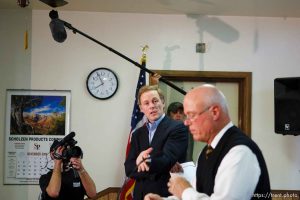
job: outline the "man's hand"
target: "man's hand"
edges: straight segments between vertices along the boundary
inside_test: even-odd
[[[150,153],[152,152],[153,148],[151,147],[145,150],[140,153],[136,160],[136,164],[138,167],[138,172],[149,171],[149,167],[145,161],[147,161],[148,158],[150,158]]]
[[[72,166],[75,170],[80,171],[84,170],[82,163],[80,158],[73,157],[69,159],[71,160],[70,161],[72,165]]]
[[[172,168],[171,168],[170,172],[173,173],[183,173],[183,169],[179,162],[176,162]]]
[[[154,73],[154,74],[150,76],[150,77],[152,84],[157,85],[158,85],[159,81],[159,80],[161,77],[162,76],[157,73]]]
[[[156,194],[150,193],[148,193],[144,198],[144,200],[163,200],[163,198]]]
[[[56,150],[51,152],[51,157],[54,161],[54,163],[56,163],[60,165],[62,162],[62,153],[64,149],[64,148],[63,146],[59,146]]]
[[[180,176],[175,176],[177,175],[170,177],[168,184],[167,184],[169,189],[168,190],[169,192],[180,199],[181,199],[183,191],[188,188],[191,187],[192,187],[188,181],[184,178]]]

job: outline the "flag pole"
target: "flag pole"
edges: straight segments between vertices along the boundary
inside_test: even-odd
[[[138,93],[141,87],[142,87],[146,84],[145,71],[141,69],[139,75],[139,79],[138,77],[135,95],[135,99],[131,118],[131,128],[127,143],[126,152],[126,159],[130,150],[131,137],[134,131],[144,125],[145,120],[144,113],[140,112],[137,99],[138,97]],[[126,177],[124,182],[122,185],[118,194],[117,200],[132,200],[133,198],[133,191],[135,186],[135,182],[134,178]],[[141,65],[145,68],[146,68],[146,58],[147,60],[146,53],[147,49],[150,48],[146,45],[142,47],[142,56],[140,60]]]
[[[64,26],[70,29],[75,34],[77,33],[89,39],[105,48],[119,56],[133,64],[137,67],[143,70],[152,75],[153,75],[156,73],[146,68],[139,63],[133,60],[116,50],[95,39],[92,37],[73,27],[71,24],[65,21],[61,20],[63,22]],[[176,90],[177,91],[184,95],[186,94],[186,91],[185,91],[177,86],[176,85],[165,78],[161,76],[159,79],[161,81],[165,83]]]

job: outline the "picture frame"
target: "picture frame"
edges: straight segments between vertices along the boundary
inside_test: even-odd
[[[53,164],[49,155],[49,149],[54,140],[59,140],[69,133],[70,125],[70,114],[71,94],[71,90],[29,90],[7,89],[6,94],[5,134],[4,169],[4,184],[38,184],[39,177],[43,174],[48,172]]]

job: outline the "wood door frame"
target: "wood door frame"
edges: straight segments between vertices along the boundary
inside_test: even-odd
[[[245,134],[251,137],[251,106],[252,100],[251,102],[252,92],[252,72],[241,72],[219,71],[188,71],[166,70],[151,70],[160,75],[170,81],[195,82],[201,82],[234,83],[238,83],[238,103],[239,101],[238,110],[238,122],[237,126],[243,130]],[[149,84],[155,84],[156,80],[150,75],[149,80]]]

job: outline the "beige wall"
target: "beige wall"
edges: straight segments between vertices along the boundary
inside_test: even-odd
[[[0,199],[32,199],[27,197],[32,193],[32,186],[7,185],[3,186],[4,146],[4,141],[5,133],[4,135],[5,126],[4,121],[5,111],[6,89],[22,89],[31,87],[31,36],[31,19],[32,15],[31,11],[25,9],[17,10],[0,10],[0,140],[1,144],[0,153]],[[29,33],[29,47],[26,51],[24,48],[24,33],[27,29]]]
[[[300,151],[300,137],[278,135],[274,133],[273,78],[287,76],[299,76],[300,50],[300,19],[278,18],[232,17],[168,15],[153,15],[109,13],[67,12],[60,12],[60,17],[91,36],[123,53],[134,60],[139,61],[141,54],[141,45],[149,44],[147,65],[150,69],[167,70],[243,71],[253,71],[252,110],[252,137],[262,149],[269,168],[272,189],[286,189],[295,190],[300,188],[300,157],[295,153]],[[48,11],[35,10],[32,14],[32,35],[31,52],[24,56],[20,48],[16,48],[11,54],[18,59],[16,63],[12,57],[7,64],[1,53],[14,46],[18,46],[20,42],[19,36],[14,35],[16,28],[21,34],[23,22],[15,25],[4,20],[2,16],[8,16],[17,21],[24,18],[12,12],[1,12],[0,22],[4,24],[7,29],[1,30],[0,67],[1,99],[0,126],[2,130],[0,141],[4,139],[4,112],[5,90],[9,88],[44,89],[63,89],[72,91],[71,106],[71,119],[70,130],[76,132],[76,138],[84,152],[84,163],[94,180],[99,191],[111,186],[121,186],[124,176],[124,170],[123,165],[132,109],[134,93],[139,69],[100,46],[77,34],[75,35],[68,31],[68,39],[63,43],[56,43],[50,35]],[[96,100],[89,95],[86,89],[85,83],[87,75],[96,67],[107,67],[115,71],[119,77],[120,85],[118,91],[114,97],[105,101]],[[37,199],[39,188],[35,186],[0,185],[0,198],[13,200],[24,199]],[[201,41],[206,42],[209,46],[206,54],[195,53],[195,44]],[[3,173],[3,156],[0,157],[0,173]],[[10,73],[13,81],[8,81],[8,74]],[[2,39],[7,35],[7,31],[12,34]],[[3,155],[3,147],[0,152]]]

